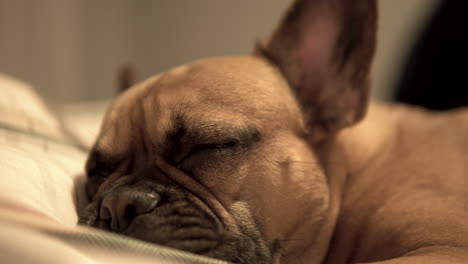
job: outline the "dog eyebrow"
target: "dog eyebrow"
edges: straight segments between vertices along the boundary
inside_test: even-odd
[[[186,115],[178,114],[173,116],[172,121],[172,130],[167,135],[173,138],[178,138],[185,137],[191,142],[195,142],[200,144],[205,143],[214,143],[217,141],[225,139],[236,139],[240,141],[245,141],[245,143],[258,141],[260,134],[258,130],[252,126],[249,126],[241,124],[233,124],[228,122],[216,121],[206,121],[189,119],[184,116]]]

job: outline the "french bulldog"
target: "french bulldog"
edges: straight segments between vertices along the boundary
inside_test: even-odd
[[[400,105],[391,105],[369,100],[370,70],[375,47],[377,13],[375,0],[297,0],[269,39],[257,45],[252,55],[208,58],[177,67],[134,85],[116,99],[106,113],[100,133],[87,161],[87,192],[92,201],[80,215],[80,223],[150,242],[236,263],[283,264],[344,263],[423,264],[468,263],[468,112],[463,110],[441,113]]]

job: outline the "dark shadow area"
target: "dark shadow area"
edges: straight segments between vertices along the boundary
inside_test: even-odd
[[[79,173],[81,174],[75,177],[74,178],[74,184],[73,197],[75,205],[75,208],[78,215],[81,215],[81,213],[88,203],[90,202],[86,194],[85,187],[86,182],[87,178],[86,175]]]
[[[420,37],[416,42],[408,57],[407,61],[402,73],[400,82],[396,88],[396,92],[395,97],[396,101],[425,107],[430,109],[441,110],[446,110],[468,105],[467,68],[467,51],[468,47],[466,26],[468,23],[466,14],[467,10],[467,2],[463,0],[444,0],[426,26]]]

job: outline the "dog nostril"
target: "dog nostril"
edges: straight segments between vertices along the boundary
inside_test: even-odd
[[[125,210],[124,217],[127,219],[134,219],[137,215],[136,209],[135,206],[131,205],[130,206],[129,204]]]
[[[100,212],[99,212],[101,220],[109,221],[109,226],[111,230],[118,232],[124,231],[133,220],[138,216],[149,212],[157,206],[159,200],[157,195],[150,193],[126,189],[128,190],[116,191],[107,195],[103,200],[101,205]]]

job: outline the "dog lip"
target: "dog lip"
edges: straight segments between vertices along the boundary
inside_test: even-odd
[[[238,226],[232,217],[231,217],[226,208],[216,196],[212,193],[204,186],[199,182],[195,180],[191,177],[182,171],[177,168],[172,166],[165,161],[160,157],[156,157],[156,163],[157,167],[169,178],[178,184],[192,193],[196,197],[202,201],[210,209],[209,211],[213,213],[220,222],[224,228],[228,226],[230,230],[235,233],[241,233]]]
[[[159,216],[154,212],[155,216],[159,218],[160,222],[156,218],[155,220],[151,219],[152,214],[146,214],[136,217],[124,231],[118,233],[128,236],[143,240],[148,242],[170,247],[195,253],[200,254],[214,250],[222,243],[223,233],[216,228],[219,222],[217,218],[210,221],[205,218],[198,217],[194,217],[194,221],[185,221],[188,220],[182,217],[178,219],[167,219],[166,216]],[[148,231],[147,228],[142,228],[142,223],[140,222],[145,220],[145,217],[151,223],[158,223]],[[152,235],[153,231],[155,235]]]

